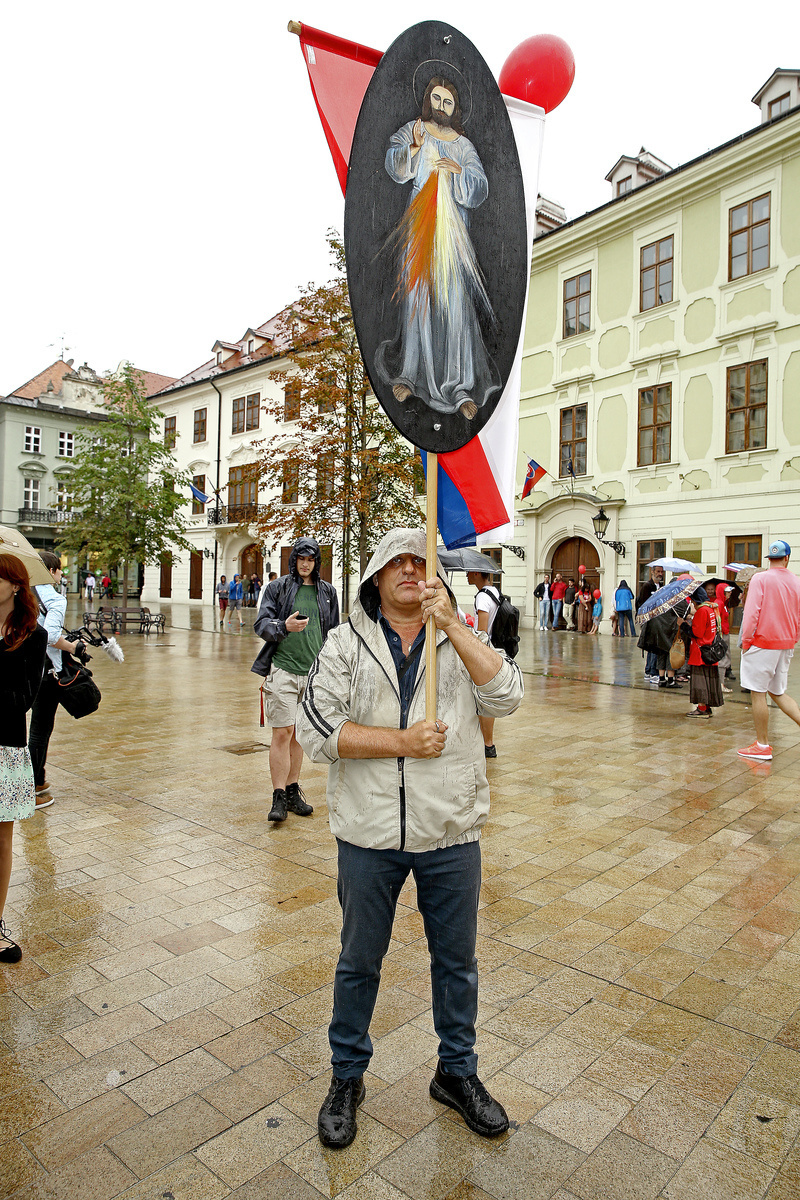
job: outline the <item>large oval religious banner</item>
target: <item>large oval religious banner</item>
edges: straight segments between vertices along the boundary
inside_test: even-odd
[[[350,299],[362,357],[377,399],[400,432],[417,447],[436,453],[454,451],[470,441],[488,421],[503,392],[515,355],[524,314],[527,260],[524,190],[515,140],[499,87],[481,55],[467,38],[445,23],[430,21],[412,27],[393,42],[374,72],[360,110],[350,156],[345,209],[345,246]]]

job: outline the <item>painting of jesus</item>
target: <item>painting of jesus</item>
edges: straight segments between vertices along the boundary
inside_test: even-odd
[[[393,298],[399,310],[396,335],[377,346],[375,366],[379,376],[389,385],[398,404],[414,396],[439,413],[460,413],[470,421],[501,388],[500,376],[485,347],[478,316],[491,321],[491,306],[469,231],[470,213],[486,200],[490,186],[477,151],[464,132],[458,83],[443,75],[433,75],[425,90],[420,116],[402,126],[390,139],[384,166],[392,181],[410,189],[406,209],[390,240],[396,259],[396,285]]]
[[[344,228],[349,294],[359,346],[376,399],[407,441],[431,453],[449,453],[476,437],[493,417],[514,362],[524,310],[527,280],[527,236],[522,175],[511,123],[499,88],[482,56],[467,38],[443,22],[427,21],[406,30],[390,46],[375,69],[362,102],[349,159]]]

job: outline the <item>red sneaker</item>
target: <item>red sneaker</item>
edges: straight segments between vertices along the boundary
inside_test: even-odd
[[[756,740],[751,746],[737,750],[740,757],[762,761],[769,761],[773,759],[773,754],[771,746],[761,746]]]

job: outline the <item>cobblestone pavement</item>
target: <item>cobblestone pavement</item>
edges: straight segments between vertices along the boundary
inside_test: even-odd
[[[323,770],[306,763],[303,778],[315,815],[268,825],[267,730],[259,729],[251,631],[222,632],[203,616],[160,637],[125,636],[126,664],[95,658],[103,699],[100,712],[77,723],[60,711],[48,769],[56,803],[16,829],[15,870],[5,919],[26,950],[21,964],[0,969],[0,1195],[25,1200],[269,1200],[302,1200],[337,1195],[360,1200],[545,1200],[756,1200],[796,1200],[800,1192],[800,731],[778,712],[772,717],[773,764],[747,765],[734,750],[752,739],[749,711],[740,698],[704,723],[685,721],[686,696],[595,684],[638,680],[642,663],[633,643],[565,638],[559,651],[528,634],[522,658],[530,673],[522,709],[497,726],[498,759],[489,765],[494,803],[483,841],[484,879],[479,927],[479,1069],[514,1121],[508,1136],[487,1143],[427,1096],[437,1045],[431,1021],[427,950],[412,888],[403,890],[373,1026],[375,1053],[356,1140],[346,1152],[325,1152],[315,1136],[316,1113],[330,1078],[326,1034],[339,929],[334,846],[325,817]]]

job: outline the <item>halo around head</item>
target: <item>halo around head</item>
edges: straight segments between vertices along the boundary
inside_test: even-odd
[[[440,60],[431,59],[424,61],[418,65],[414,73],[412,86],[417,108],[421,109],[425,93],[432,78],[439,76],[450,79],[458,89],[461,111],[461,123],[465,126],[471,115],[472,103],[472,96],[471,89],[463,73],[451,63]]]

